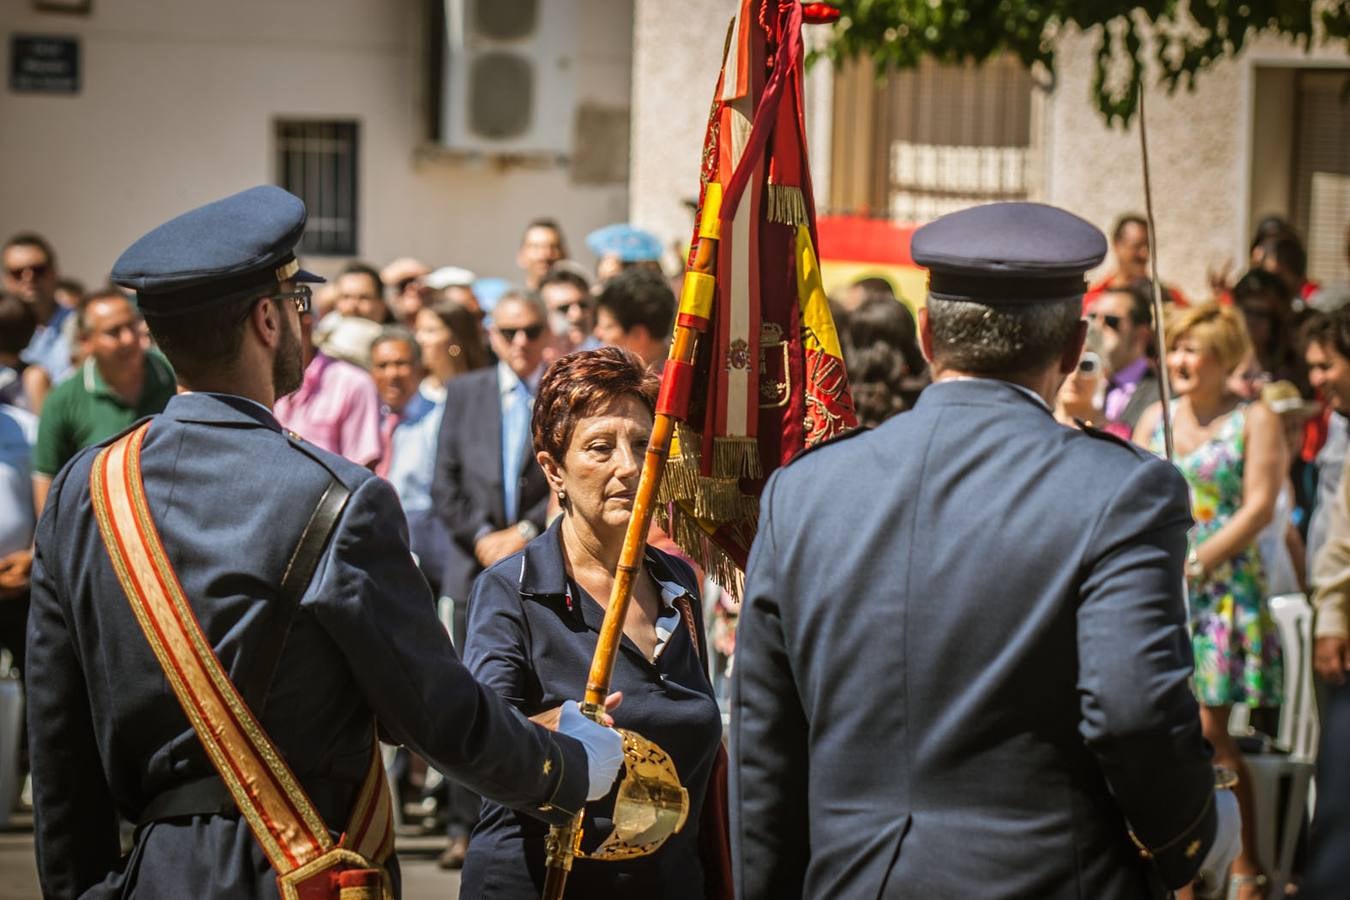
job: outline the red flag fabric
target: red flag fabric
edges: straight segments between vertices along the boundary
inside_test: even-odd
[[[759,493],[768,474],[807,448],[856,426],[839,344],[820,279],[815,220],[803,120],[803,8],[799,0],[742,0],[739,14],[731,24],[705,138],[696,230],[691,244],[678,324],[700,333],[692,374],[667,369],[666,409],[681,420],[677,445],[663,479],[658,519],[677,542],[724,586],[736,591],[755,531]]]

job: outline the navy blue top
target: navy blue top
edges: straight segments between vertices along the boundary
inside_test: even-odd
[[[490,568],[476,580],[470,603],[464,660],[476,677],[530,716],[583,696],[585,684],[605,610],[569,578],[565,569],[559,521],[521,550]],[[626,862],[576,861],[567,884],[569,897],[703,898],[704,880],[698,853],[698,824],[707,785],[722,732],[720,712],[699,653],[685,624],[680,622],[653,663],[625,636],[613,672],[611,690],[624,692],[621,706],[613,713],[616,726],[638,732],[668,751],[689,794],[690,810],[684,828],[653,855]],[[543,885],[545,824],[486,800],[471,839],[461,884],[462,896],[480,898],[538,898]],[[685,562],[648,546],[644,566],[659,582],[679,584],[690,602],[701,645],[704,640],[695,574]],[[609,832],[614,794],[586,806],[583,849],[594,849]]]

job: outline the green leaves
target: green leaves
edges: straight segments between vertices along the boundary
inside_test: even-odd
[[[1172,92],[1183,83],[1193,89],[1195,77],[1218,61],[1237,54],[1258,33],[1272,33],[1292,38],[1308,50],[1317,29],[1324,41],[1340,41],[1350,47],[1350,0],[1138,0],[840,0],[841,17],[823,54],[837,62],[868,54],[881,70],[914,66],[926,55],[943,62],[982,61],[999,52],[1010,52],[1029,67],[1040,62],[1052,75],[1055,67],[1054,38],[1060,29],[1071,23],[1084,30],[1098,28],[1098,42],[1091,91],[1097,106],[1109,123],[1127,125],[1136,111],[1138,87],[1144,76],[1146,38],[1153,39],[1153,56],[1160,80]]]

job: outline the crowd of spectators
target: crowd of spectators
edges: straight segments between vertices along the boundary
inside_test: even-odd
[[[1190,483],[1196,521],[1187,569],[1197,669],[1196,688],[1219,759],[1240,771],[1243,759],[1227,733],[1228,712],[1235,703],[1271,710],[1281,704],[1281,651],[1266,602],[1275,593],[1307,592],[1319,602],[1316,672],[1339,685],[1350,661],[1344,587],[1350,524],[1342,489],[1350,402],[1350,306],[1306,277],[1306,253],[1291,226],[1275,218],[1263,220],[1252,237],[1248,270],[1231,283],[1227,272],[1211,273],[1212,298],[1200,304],[1163,285],[1166,348],[1158,348],[1146,220],[1126,214],[1112,231],[1113,268],[1085,294],[1086,350],[1065,383],[1053,414],[1067,425],[1088,424],[1161,453],[1163,415],[1158,401],[1161,366],[1170,373],[1175,460]],[[660,242],[623,225],[588,240],[602,265],[594,272],[567,258],[567,242],[556,221],[536,218],[522,230],[516,287],[456,265],[432,266],[404,256],[378,268],[355,260],[315,293],[313,311],[301,317],[302,387],[276,402],[275,415],[282,426],[389,479],[402,501],[414,550],[458,647],[466,646],[467,600],[478,573],[526,544],[563,510],[535,459],[530,417],[541,380],[551,363],[572,351],[616,345],[658,375],[666,356],[676,311],[675,293],[659,265]],[[41,236],[25,232],[4,243],[0,322],[0,645],[21,670],[32,534],[51,479],[74,454],[163,409],[175,390],[174,372],[151,342],[132,299],[114,287],[91,291],[59,277],[56,252]],[[883,277],[854,282],[832,305],[860,423],[873,427],[917,404],[929,377],[913,309]],[[448,822],[447,867],[463,864],[479,800],[441,784],[406,757],[398,763],[408,804]],[[734,648],[735,605],[716,590],[708,597],[711,648],[724,663]],[[1245,852],[1234,871],[1255,885],[1262,872],[1254,856]],[[674,545],[656,532],[652,544],[670,551]]]

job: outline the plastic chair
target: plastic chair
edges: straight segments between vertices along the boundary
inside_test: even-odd
[[[1284,654],[1284,702],[1273,752],[1246,754],[1256,814],[1256,855],[1268,879],[1268,896],[1281,897],[1289,876],[1299,835],[1307,809],[1319,731],[1311,669],[1312,631],[1312,611],[1304,594],[1286,594],[1270,598],[1269,607],[1278,629]]]

